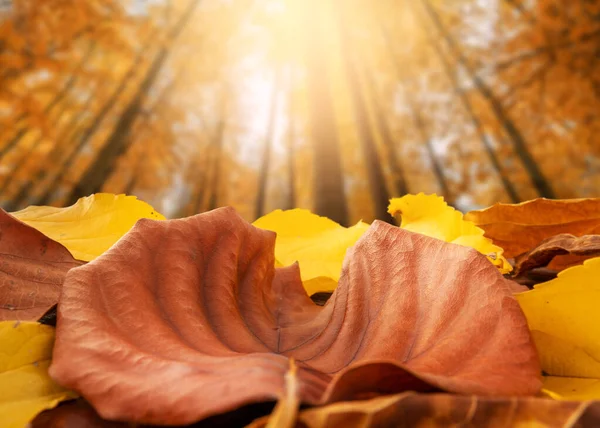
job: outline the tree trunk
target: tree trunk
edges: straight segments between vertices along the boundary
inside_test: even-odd
[[[358,130],[358,134],[364,158],[371,198],[373,202],[374,214],[376,219],[391,222],[392,218],[387,212],[390,196],[388,192],[373,132],[370,128],[364,90],[361,83],[357,68],[356,58],[349,47],[350,35],[344,12],[340,6],[340,18],[338,23],[340,31],[340,40],[342,52],[342,58],[348,81],[355,122]]]
[[[210,182],[206,184],[210,186],[208,197],[208,210],[212,210],[219,207],[219,192],[221,181],[221,172],[223,160],[227,112],[227,92],[223,89],[221,96],[221,115],[217,130],[214,136],[212,145],[214,145],[212,162],[213,166]]]
[[[191,202],[190,207],[189,215],[194,215],[203,212],[206,205],[205,203],[209,181],[211,177],[211,173],[214,169],[215,165],[215,160],[216,150],[219,145],[217,138],[223,138],[218,134],[223,132],[219,125],[218,128],[214,133],[209,133],[205,127],[204,131],[207,137],[206,142],[206,146],[202,154],[202,158],[197,160],[199,175],[198,181],[195,187],[195,195]]]
[[[518,193],[505,172],[504,171],[491,143],[479,119],[476,115],[469,99],[459,82],[456,74],[438,44],[431,38],[429,38],[430,44],[433,46],[442,62],[445,72],[452,83],[454,89],[461,101],[465,109],[489,158],[493,168],[502,182],[504,189],[512,202],[515,203],[521,202]]]
[[[427,130],[427,126],[424,121],[420,108],[416,105],[416,101],[410,96],[408,91],[405,91],[406,96],[405,98],[409,104],[417,130],[426,149],[433,168],[434,175],[435,175],[441,190],[442,194],[447,202],[451,203],[454,198],[449,189],[443,167],[436,155],[432,143],[431,138]]]
[[[0,185],[0,192],[7,190],[8,185],[15,180],[17,172],[22,168],[30,157],[44,140],[43,135],[39,135],[31,146],[13,165],[9,173]],[[95,98],[91,93],[83,106],[79,110],[78,114],[69,120],[68,123],[57,136],[56,141],[67,141],[70,134],[83,122],[82,117],[90,107]],[[17,195],[13,199],[11,204],[16,204],[17,200],[26,196],[28,188],[21,186]],[[55,121],[58,124],[67,110],[68,105],[64,105],[59,112]],[[46,176],[42,170],[37,173],[36,178],[40,175]],[[32,180],[27,181],[31,186],[34,184]]]
[[[149,107],[144,115],[144,118],[152,117],[154,115],[158,115],[161,108],[167,102],[167,98],[174,88],[177,82],[179,75],[178,75],[162,88],[160,92],[153,101],[152,106]],[[145,151],[135,160],[135,166],[125,187],[122,193],[131,194],[137,184],[139,176],[142,170],[146,155]],[[145,138],[148,133],[148,127],[144,126],[141,132],[136,133],[134,140],[137,140],[141,138]]]
[[[270,167],[271,154],[275,137],[278,101],[278,97],[280,93],[282,66],[276,64],[274,72],[274,80],[272,88],[269,119],[267,133],[265,140],[261,165],[259,171],[258,189],[255,206],[255,219],[262,217],[265,211],[267,188],[268,180],[267,180]]]
[[[21,207],[32,196],[36,187],[43,183],[43,182],[50,173],[60,174],[64,171],[59,165],[62,155],[61,146],[56,145],[46,157],[45,164],[51,166],[44,168],[44,165],[34,174],[22,184],[16,194],[6,206],[6,209],[10,211]],[[79,128],[85,124],[84,116],[93,103],[96,99],[96,95],[100,91],[96,91],[96,94],[91,94],[87,98],[84,105],[79,108],[76,115],[70,119],[67,125],[62,128],[55,141],[61,143],[67,148],[71,147],[85,132]],[[28,155],[24,155],[15,165],[11,172],[11,176],[6,178],[14,180],[17,170],[21,168],[27,160]],[[28,153],[32,153],[43,140],[41,135],[35,142]],[[29,201],[28,205],[38,202],[40,198]]]
[[[372,103],[374,107],[377,124],[382,140],[387,152],[387,156],[391,171],[394,177],[394,189],[396,193],[395,197],[400,197],[409,193],[404,171],[399,161],[395,142],[391,134],[389,126],[389,121],[385,120],[386,115],[381,104],[373,78],[370,73],[365,73],[366,78],[372,98]]]
[[[447,201],[452,201],[453,197],[450,192],[442,165],[436,157],[428,131],[420,110],[416,101],[410,94],[408,90],[403,90],[404,94],[416,128],[423,144],[427,151],[433,170],[435,176],[442,194]],[[403,66],[399,63],[394,51],[389,35],[385,26],[377,23],[387,47],[394,68],[395,74],[400,82],[404,79],[405,75]]]
[[[87,62],[94,51],[96,46],[95,42],[92,42],[81,60],[77,65],[65,84],[44,109],[45,114],[49,113],[55,106],[63,100],[66,95],[73,87],[77,81],[79,72],[81,69]],[[0,149],[0,162],[4,155],[14,148],[29,130],[30,129],[26,127],[17,131],[15,135]],[[17,119],[17,123],[25,118],[25,113]]]
[[[219,193],[221,178],[221,170],[223,159],[224,138],[225,122],[222,118],[219,126],[219,130],[215,141],[216,145],[214,149],[213,160],[213,167],[211,176],[209,193],[208,198],[207,210],[213,210],[219,207]]]
[[[52,172],[56,173],[50,187],[43,191],[41,196],[37,197],[33,202],[38,204],[46,201],[54,190],[53,186],[57,184],[68,171],[77,154],[83,149],[98,129],[108,114],[117,102],[122,93],[133,78],[145,51],[150,48],[155,38],[156,32],[153,32],[146,40],[143,46],[120,82],[118,86],[101,108],[95,118],[93,123],[82,133],[70,154],[60,166],[56,166],[61,160],[65,152],[70,149],[72,145],[59,144],[54,146],[48,157],[48,162],[52,167]],[[36,176],[23,184],[19,190],[18,194],[11,202],[8,209],[12,209],[22,204],[25,199],[31,194],[35,183],[41,181],[48,175],[49,171],[46,167],[37,172]],[[86,112],[80,111],[78,117]]]
[[[64,175],[68,172],[70,165],[78,154],[85,146],[98,129],[105,118],[114,106],[130,81],[135,75],[135,71],[142,58],[143,52],[152,44],[154,36],[151,36],[146,40],[144,48],[139,53],[113,93],[97,114],[93,122],[83,133],[68,157],[60,166],[57,165],[60,161],[65,151],[71,148],[71,145],[55,145],[48,156],[48,163],[56,174],[50,187],[45,190],[41,196],[36,199],[34,203],[38,204],[48,199],[48,194],[54,191],[53,186],[61,180]],[[17,196],[12,202],[12,206],[19,206],[31,193],[35,183],[41,181],[49,174],[49,168],[44,168],[39,170],[35,177],[29,180],[22,185]],[[80,111],[80,115],[86,112]]]
[[[287,161],[288,183],[288,191],[285,209],[292,209],[296,207],[296,196],[295,159],[295,140],[296,136],[295,131],[295,112],[293,100],[293,71],[290,65],[288,77],[289,77],[288,83],[287,106],[288,125],[286,137],[287,147]]]
[[[195,193],[190,205],[188,215],[194,215],[202,212],[204,207],[204,202],[206,191],[206,186],[208,179],[208,174],[212,150],[211,144],[208,144],[203,152],[202,159],[198,159],[196,162],[198,167],[199,178],[195,188]]]
[[[474,85],[489,103],[498,120],[510,138],[516,154],[520,159],[524,166],[531,180],[539,195],[546,198],[554,198],[555,194],[549,183],[530,152],[527,144],[524,138],[516,126],[505,111],[501,103],[482,79],[477,76],[460,50],[460,49],[451,35],[446,29],[439,16],[428,0],[422,0],[424,7],[438,31],[442,36],[455,56],[457,60],[469,75]]]
[[[324,47],[324,38],[323,23],[319,13],[314,13],[314,9],[318,9],[321,2],[317,0],[303,0],[303,14],[304,28],[302,32],[304,39],[308,103],[313,151],[313,181],[314,209],[317,214],[327,217],[343,225],[348,225],[348,216],[339,144],[333,106],[330,89],[328,70],[328,54]]]
[[[100,191],[105,180],[113,172],[118,158],[127,148],[130,142],[129,135],[133,124],[139,113],[143,101],[156,79],[164,63],[170,52],[171,45],[179,35],[188,22],[200,0],[191,0],[189,5],[176,25],[168,35],[166,45],[162,47],[154,59],[135,95],[127,106],[106,142],[93,161],[79,179],[78,183],[72,190],[67,200],[67,204],[73,204],[80,198]]]

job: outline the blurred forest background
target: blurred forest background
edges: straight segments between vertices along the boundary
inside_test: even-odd
[[[305,207],[344,224],[387,217],[387,198],[408,193],[438,193],[458,209],[466,210],[501,202],[517,202],[541,196],[563,198],[600,196],[600,0],[0,0],[0,206],[11,211],[33,204],[69,205],[81,197],[100,191],[135,194],[169,217],[190,215],[224,205],[233,205],[248,221],[276,208]]]

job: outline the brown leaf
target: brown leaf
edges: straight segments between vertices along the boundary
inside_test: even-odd
[[[569,234],[560,234],[547,239],[543,241],[534,249],[515,258],[515,264],[514,275],[519,276],[533,269],[547,266],[558,256],[568,255],[578,257],[575,260],[571,259],[571,263],[581,264],[587,258],[594,257],[600,255],[600,235],[587,235],[579,237]],[[567,267],[562,261],[563,268]]]
[[[536,285],[545,282],[549,281],[557,277],[558,272],[547,268],[538,268],[527,271],[518,276],[509,277],[510,279],[521,286],[521,289],[517,289],[518,286],[515,286],[514,293],[518,293],[528,291]]]
[[[74,259],[66,248],[0,209],[0,321],[9,320],[37,320],[57,302],[62,284],[67,273],[70,269],[83,263]]]
[[[285,377],[291,357],[297,362],[298,394],[302,403],[315,404],[411,390],[445,390],[464,394],[515,395],[535,394],[541,387],[539,363],[525,319],[510,290],[511,285],[484,256],[471,249],[375,222],[355,246],[348,250],[338,287],[324,307],[316,306],[304,292],[297,265],[274,269],[274,233],[250,226],[231,209],[223,208],[185,219],[162,222],[140,220],[133,229],[99,259],[68,274],[59,303],[57,336],[50,374],[58,382],[83,394],[104,418],[163,424],[185,424],[253,402],[274,401],[285,394]]]
[[[53,409],[47,410],[39,414],[30,424],[32,428],[128,428],[129,424],[121,422],[115,422],[104,420],[98,416],[98,415],[90,405],[82,399],[78,399],[63,404]]]
[[[54,408],[45,411],[36,416],[30,424],[30,428],[134,428],[154,428],[158,425],[133,425],[126,422],[110,421],[102,418],[87,401],[80,399],[65,402]],[[255,420],[269,414],[274,407],[269,403],[262,403],[244,407],[228,413],[212,417],[191,425],[185,425],[179,427],[200,428],[221,428],[243,427]],[[169,425],[173,427],[179,426]]]
[[[519,204],[496,204],[489,208],[479,211],[473,211],[466,214],[465,219],[470,220],[485,231],[485,236],[493,240],[495,244],[503,248],[505,257],[515,257],[534,248],[542,241],[553,236],[566,233],[578,236],[600,234],[600,199],[581,199],[559,200],[537,199]]]
[[[418,394],[408,392],[400,394],[376,398],[371,400],[337,403],[322,407],[305,410],[299,413],[296,426],[304,428],[331,428],[335,427],[354,428],[380,427],[384,426],[403,427],[427,426],[432,428],[453,426],[468,427],[505,427],[528,426],[559,427],[597,427],[600,423],[600,402],[557,401],[545,398],[525,397],[497,398],[453,395],[447,394]],[[254,428],[263,427],[267,417],[252,424]]]

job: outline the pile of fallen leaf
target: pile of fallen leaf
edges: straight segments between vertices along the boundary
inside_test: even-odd
[[[31,207],[11,214],[0,212],[0,427],[118,427],[160,425],[283,427],[450,426],[600,426],[600,385],[600,256],[600,216],[600,200],[536,200],[516,205],[499,205],[464,216],[435,195],[409,195],[391,201],[389,210],[401,227],[381,222],[344,227],[304,210],[275,211],[248,225],[233,209],[223,208],[184,219],[166,220],[149,205],[129,195],[95,194],[67,208]]]

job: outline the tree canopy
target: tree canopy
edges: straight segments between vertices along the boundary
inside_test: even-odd
[[[600,2],[581,0],[452,0],[239,0],[86,0],[16,0],[0,3],[0,204],[11,211],[33,204],[68,205],[83,196],[102,191],[138,195],[169,217],[193,214],[230,204],[250,221],[276,208],[305,207],[345,225],[376,218],[390,220],[386,212],[388,198],[418,192],[437,193],[458,209],[469,210],[499,202],[519,202],[537,197],[566,198],[596,196],[600,187]]]

